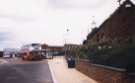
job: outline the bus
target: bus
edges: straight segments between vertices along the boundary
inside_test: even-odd
[[[21,56],[22,60],[31,60],[29,61],[36,60],[42,60],[41,47],[41,45],[39,44],[31,44],[27,45],[24,45],[21,49]]]

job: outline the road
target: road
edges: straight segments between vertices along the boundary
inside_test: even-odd
[[[53,83],[51,75],[48,64],[46,60],[40,61],[23,61],[19,59],[10,60],[12,59],[8,60],[9,62],[5,64],[1,64],[0,67],[0,83]]]

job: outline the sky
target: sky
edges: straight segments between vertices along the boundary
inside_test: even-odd
[[[0,49],[7,48],[17,48],[23,45],[31,43],[45,43],[51,45],[62,45],[65,43],[81,44],[86,38],[87,34],[90,32],[93,27],[97,26],[97,27],[109,17],[116,9],[119,6],[117,0],[0,0]],[[97,24],[93,25],[92,24],[93,20]],[[67,29],[69,29],[68,33]]]

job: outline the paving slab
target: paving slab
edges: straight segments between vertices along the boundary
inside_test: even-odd
[[[0,59],[0,64],[8,63],[9,62],[3,59]]]
[[[65,58],[63,56],[59,56],[57,57],[52,58],[54,59],[48,60],[48,62],[51,72],[54,82],[55,83],[99,83],[94,80],[83,74],[74,68],[68,68]]]

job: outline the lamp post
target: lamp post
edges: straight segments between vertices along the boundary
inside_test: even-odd
[[[68,25],[66,28],[66,32],[65,37],[66,35],[64,42],[65,40],[65,52],[65,56],[67,56],[68,45],[66,45],[67,44],[68,36],[67,38],[68,34],[68,33],[70,30]]]

